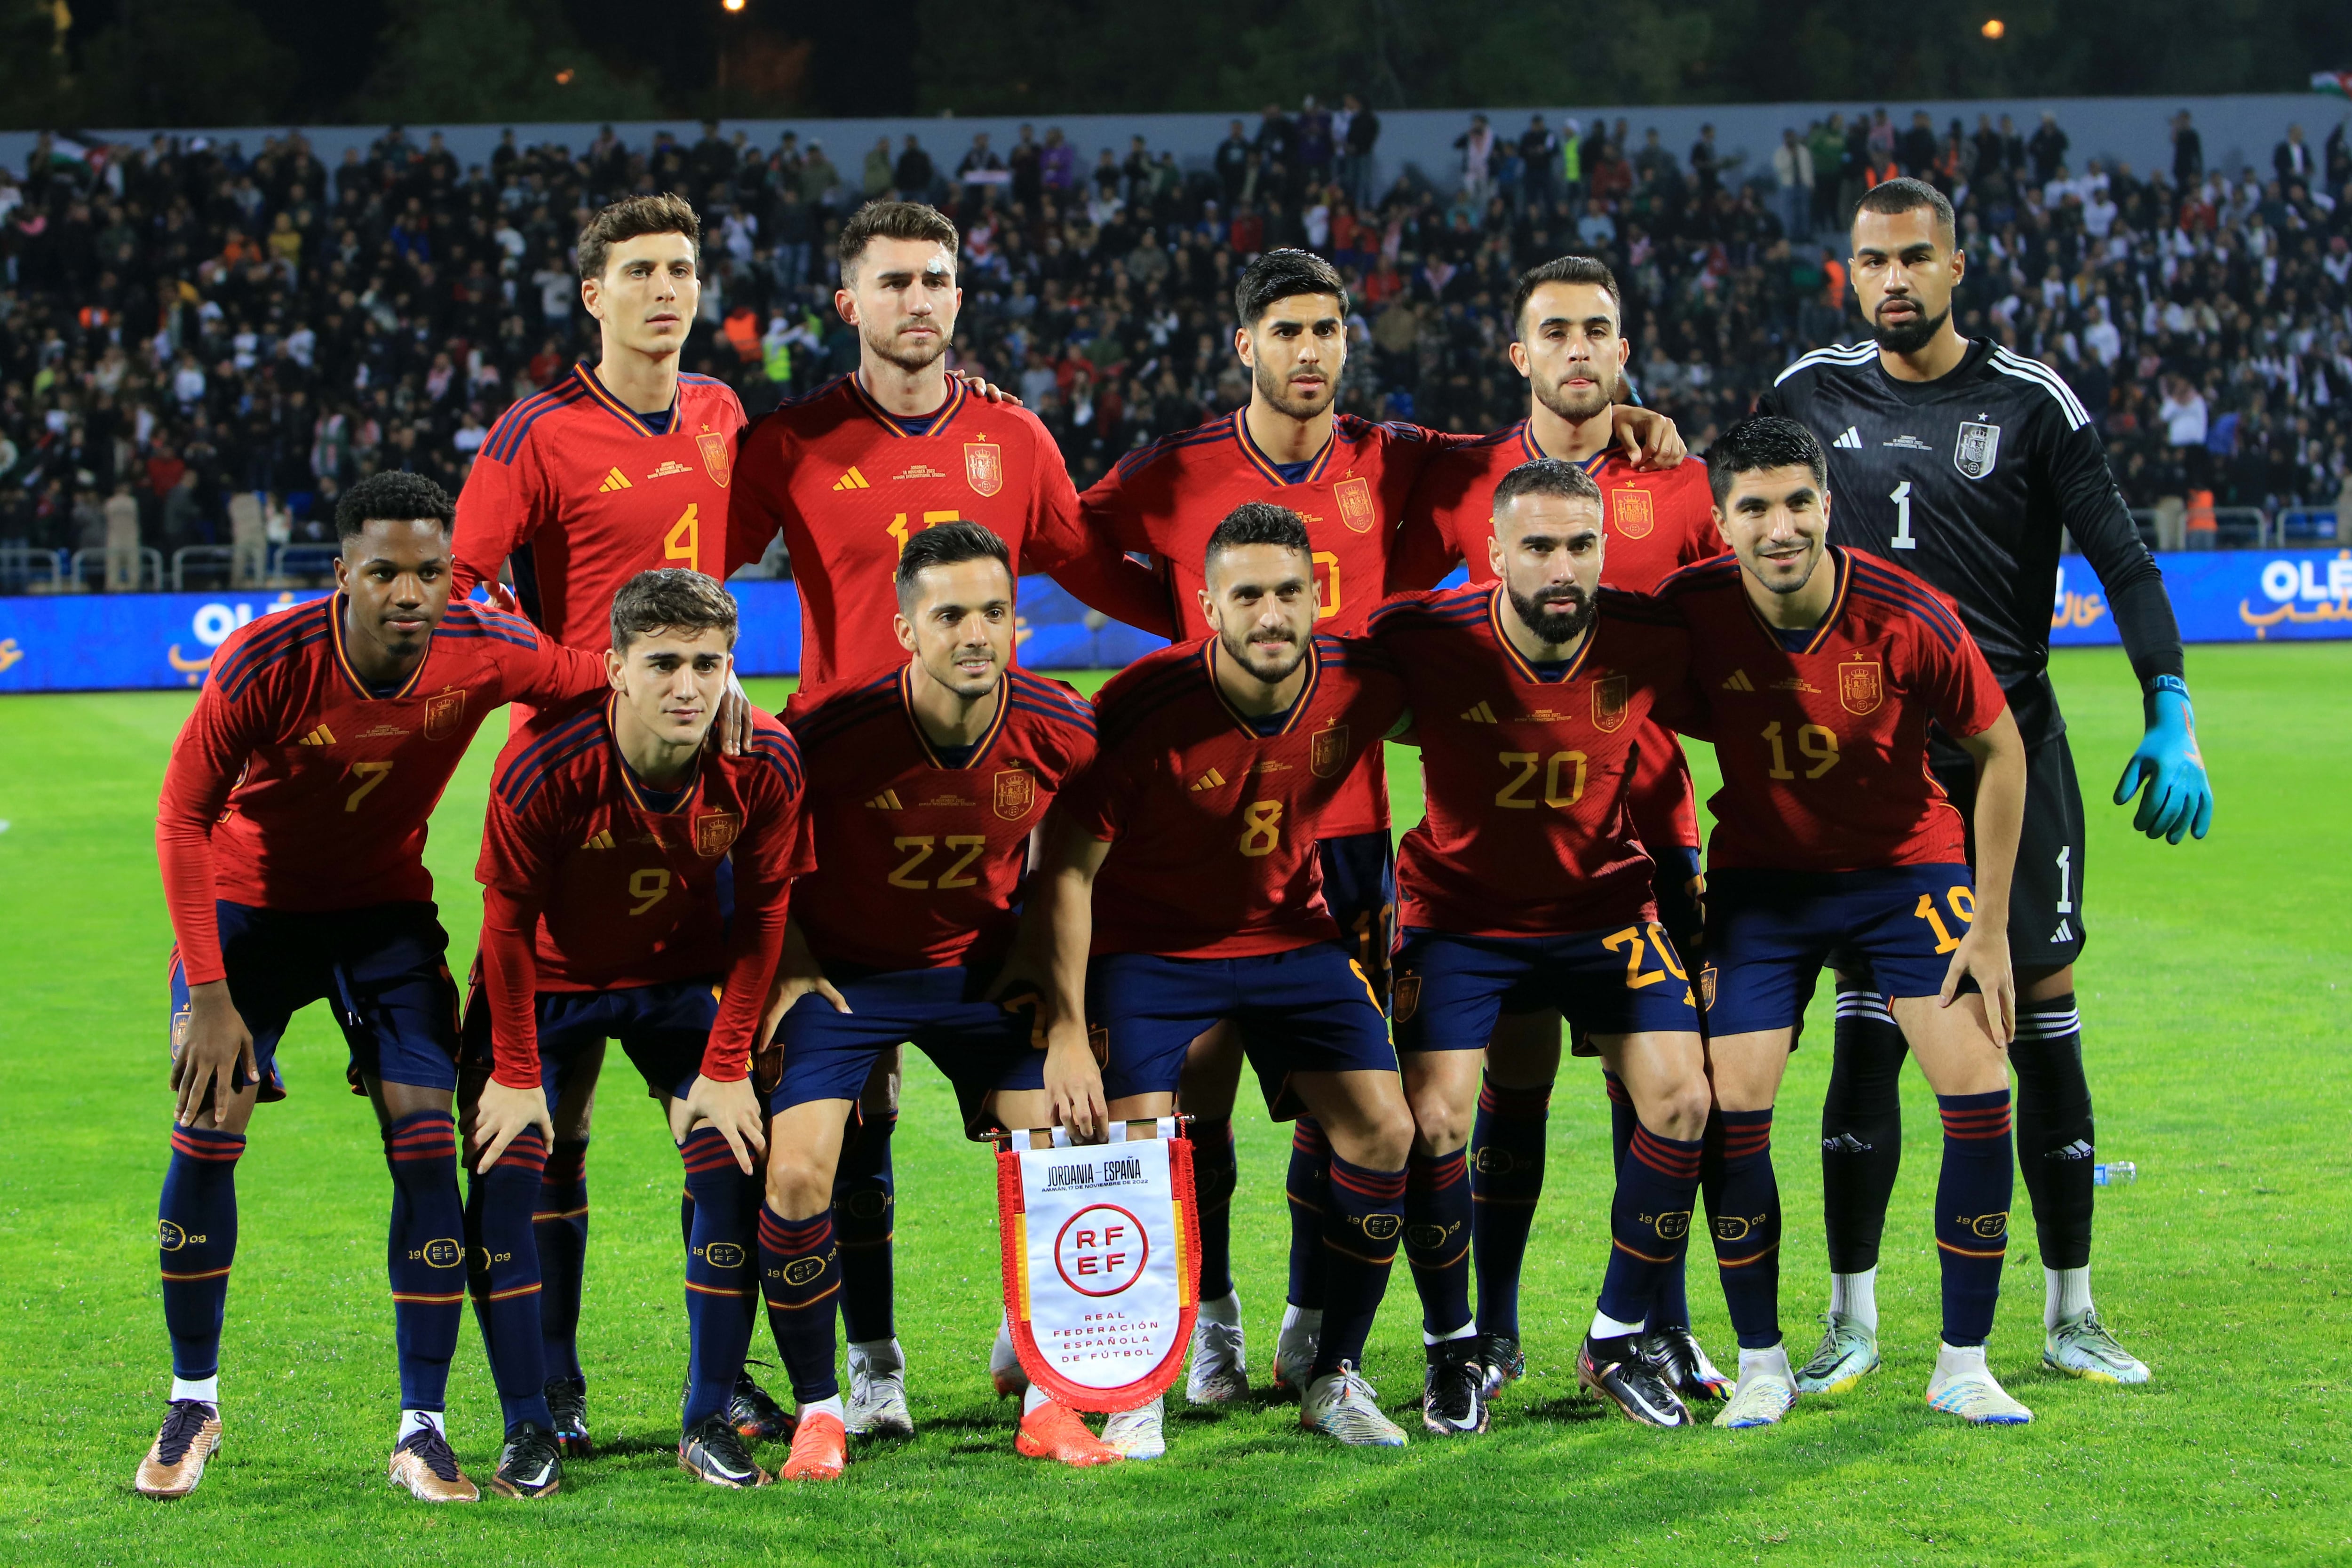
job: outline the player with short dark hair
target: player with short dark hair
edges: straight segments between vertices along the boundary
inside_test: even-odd
[[[598,662],[551,641],[520,617],[450,598],[452,503],[436,484],[395,471],[363,478],[340,500],[334,595],[252,620],[224,641],[171,756],[159,808],[157,850],[173,931],[171,1046],[176,1112],[160,1213],[162,1289],[174,1367],[169,1412],[134,1483],[146,1496],[178,1497],[194,1489],[219,1439],[218,1349],[236,1237],[235,1172],[257,1101],[285,1096],[275,1052],[293,1013],[332,998],[352,1054],[351,1081],[375,1107],[394,1188],[388,1260],[399,1354],[402,1415],[390,1478],[423,1500],[470,1500],[479,1494],[459,1469],[442,1426],[446,1385],[461,1316],[464,1224],[456,1176],[457,999],[423,857],[427,818],[478,726],[504,702],[562,702],[602,683]]]
[[[694,1203],[685,1275],[689,1353],[678,1463],[702,1480],[730,1488],[764,1484],[730,1412],[754,1319],[757,1156],[767,1152],[763,1114],[748,1067],[780,948],[801,845],[802,771],[796,745],[780,723],[755,713],[751,739],[737,756],[705,746],[728,684],[738,623],[734,600],[714,579],[682,568],[643,573],[621,587],[611,611],[606,690],[541,713],[507,742],[494,772],[478,876],[485,889],[480,958],[466,1022],[469,1146],[478,1151],[471,1220],[472,1286],[512,1429],[499,1476],[512,1496],[543,1496],[560,1484],[559,1449],[530,1404],[544,1384],[533,1227],[519,1215],[538,1194],[551,1114],[574,1070],[594,1070],[607,1037],[616,1038],[665,1110]]]
[[[1311,534],[1295,511],[1250,501],[1221,521],[1203,550],[1200,612],[1212,632],[1139,659],[1110,682],[1097,699],[1098,752],[1050,814],[1027,920],[1024,974],[1044,983],[1053,1109],[1084,1137],[1110,1117],[1163,1116],[1173,1105],[1189,1044],[1212,1025],[1230,1019],[1259,1072],[1276,1120],[1312,1110],[1330,1142],[1326,1312],[1317,1362],[1305,1383],[1300,1425],[1349,1444],[1402,1445],[1405,1435],[1382,1415],[1358,1368],[1396,1249],[1412,1129],[1381,1006],[1362,961],[1349,953],[1323,889],[1318,847],[1329,816],[1364,798],[1360,774],[1382,766],[1381,741],[1404,717],[1402,684],[1374,648],[1315,633],[1319,609]],[[1099,1075],[1086,1038],[1089,1021],[1108,1041]],[[1157,1401],[1133,1419],[1156,1429],[1163,1408]]]
[[[2009,950],[2008,900],[2025,789],[2025,751],[2000,686],[1950,605],[1906,572],[1826,542],[1832,501],[1821,445],[1801,423],[1761,416],[1733,426],[1708,453],[1717,514],[1733,555],[1685,569],[1661,584],[1661,596],[1690,626],[1695,732],[1714,742],[1725,783],[1714,798],[1702,985],[1722,1150],[1706,1187],[1717,1255],[1740,1351],[1739,1381],[1715,1425],[1736,1427],[1778,1423],[1799,1397],[1778,1320],[1780,1204],[1769,1152],[1772,1104],[1817,974],[1833,948],[1864,954],[1891,998],[1890,1009],[1937,1097],[1946,1135],[1933,1226],[1942,1263],[1943,1340],[1927,1397],[1930,1406],[1978,1424],[2023,1424],[2032,1414],[2003,1390],[1984,1361],[2005,1250],[2012,1176],[2004,1048],[2012,1034],[2015,995]],[[1974,873],[1965,858],[1970,828],[1925,767],[1931,724],[1975,759]]]
[[[2146,731],[2113,795],[2119,805],[2146,786],[2133,826],[2175,844],[2208,830],[2213,800],[2196,740],[2179,635],[2161,576],[2109,475],[2099,424],[2054,369],[1983,339],[1963,338],[1952,322],[1952,293],[1967,271],[1948,201],[1930,184],[1904,177],[1873,186],[1853,219],[1851,277],[1874,341],[1800,357],[1759,400],[1759,411],[1801,419],[1824,443],[1838,503],[1832,542],[1893,561],[1951,597],[2007,693],[2030,752],[2028,801],[2010,937],[2025,1005],[2015,1044],[2018,1155],[2032,1205],[2045,1278],[2045,1364],[2073,1375],[2121,1383],[2144,1383],[2149,1373],[2103,1325],[2089,1290],[2095,1131],[2072,970],[2084,942],[2085,818],[2063,721],[2047,673],[2052,590],[2069,536],[2096,575],[2144,698]],[[1848,1388],[1878,1364],[1874,1283],[1880,1236],[1900,1156],[1899,1072],[1905,1047],[1876,979],[1850,959],[1841,963],[1834,1067],[1821,1127],[1832,1289],[1826,1334],[1800,1379],[1809,1391]],[[1964,808],[1973,788],[1970,760],[1939,738],[1930,756],[1942,784]]]
[[[1382,595],[1408,500],[1425,463],[1453,438],[1407,424],[1377,424],[1337,409],[1348,353],[1349,300],[1336,269],[1307,251],[1274,248],[1251,262],[1234,286],[1234,353],[1252,378],[1246,406],[1129,453],[1081,498],[1090,530],[1104,548],[1155,557],[1164,589],[1165,616],[1156,624],[1128,618],[1181,641],[1206,636],[1210,626],[1200,605],[1207,541],[1239,505],[1266,501],[1300,514],[1308,531],[1319,605],[1318,631],[1344,636],[1359,632]],[[1223,1404],[1244,1396],[1248,1384],[1244,1336],[1230,1269],[1230,1205],[1236,1175],[1230,1120],[1243,1058],[1230,1030],[1217,1029],[1201,1042],[1183,1092],[1193,1123],[1202,1232],[1202,1296],[1186,1394],[1195,1404]],[[1367,768],[1324,820],[1323,885],[1332,912],[1378,986],[1384,989],[1393,932],[1395,885],[1384,776]],[[1324,1136],[1311,1117],[1298,1119],[1289,1183],[1293,1220],[1291,1286],[1273,1373],[1277,1386],[1289,1385],[1286,1366],[1311,1363],[1319,1315]],[[1622,409],[1620,438],[1668,458],[1681,454],[1671,423],[1643,410]]]
[[[1686,633],[1654,602],[1607,589],[1602,494],[1580,465],[1545,458],[1511,468],[1495,488],[1485,584],[1394,597],[1374,613],[1370,635],[1403,676],[1422,750],[1426,819],[1405,837],[1399,861],[1404,941],[1396,964],[1395,1033],[1417,1129],[1405,1198],[1404,1246],[1423,1305],[1424,1426],[1442,1435],[1486,1429],[1487,1390],[1525,1365],[1517,1336],[1479,1331],[1467,1294],[1477,1237],[1465,1147],[1495,1081],[1549,1081],[1558,1066],[1561,1015],[1592,1043],[1640,1119],[1618,1163],[1608,1270],[1578,1363],[1580,1382],[1633,1420],[1664,1426],[1690,1421],[1668,1368],[1643,1344],[1657,1292],[1686,1246],[1710,1100],[1696,1005],[1675,942],[1658,922],[1652,857],[1638,838],[1630,807],[1654,714],[1675,720],[1686,700]],[[1489,1301],[1503,1285],[1481,1276],[1480,1310],[1517,1325],[1516,1300]],[[1525,1044],[1498,1022],[1534,1014],[1549,1034]],[[1533,1202],[1518,1214],[1522,1238]]]
[[[1013,938],[1034,831],[1059,788],[1094,755],[1093,711],[1070,688],[1013,666],[1016,584],[1006,542],[979,524],[950,521],[915,534],[898,562],[896,635],[908,657],[896,669],[798,692],[786,712],[809,769],[808,826],[824,860],[798,896],[769,1011],[782,1065],[768,1103],[774,1118],[760,1239],[770,1322],[801,1408],[789,1476],[829,1480],[841,1473],[845,1431],[833,1331],[843,1279],[834,1194],[846,1121],[877,1061],[911,1039],[956,1086],[967,1132],[1051,1124],[1032,1026],[1034,1010],[993,1000],[991,989]],[[1084,1465],[1119,1459],[1067,1409],[1033,1393],[1016,1441],[1021,1453]],[[903,1363],[877,1366],[870,1355],[851,1364],[853,1404],[883,1408],[873,1385],[896,1383]]]

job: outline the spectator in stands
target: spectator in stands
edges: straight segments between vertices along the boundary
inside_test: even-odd
[[[1774,151],[1772,163],[1778,201],[1777,215],[1788,237],[1801,239],[1808,237],[1813,205],[1814,168],[1811,147],[1792,127],[1784,129],[1781,145]]]
[[[2042,115],[2040,125],[2028,144],[2027,151],[2032,165],[2034,184],[2044,186],[2057,177],[2070,143],[2066,134],[2058,125],[2053,112],[2046,110]]]
[[[2201,137],[2193,126],[2190,111],[2184,108],[2177,112],[2173,120],[2172,142],[2173,151],[2172,181],[2176,189],[2187,189],[2201,179],[2204,170]]]
[[[1359,205],[1371,205],[1372,159],[1381,131],[1380,118],[1354,93],[1344,97],[1343,125],[1334,122],[1342,150],[1339,177],[1346,195]]]

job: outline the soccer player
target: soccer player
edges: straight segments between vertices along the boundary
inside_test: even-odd
[[[1012,943],[1033,834],[1057,791],[1095,753],[1092,710],[1066,686],[1013,667],[1016,592],[1009,545],[981,524],[953,521],[915,533],[898,562],[897,638],[908,656],[895,669],[797,693],[786,713],[809,770],[808,830],[823,849],[824,866],[800,889],[769,1016],[782,1018],[766,1205],[760,1215],[761,1264],[771,1324],[800,1406],[787,1477],[830,1480],[842,1473],[845,1438],[833,1328],[843,1276],[832,1197],[846,1120],[877,1058],[912,1039],[956,1086],[967,1131],[1051,1125],[1031,1016],[990,999],[990,989]],[[1066,1408],[1033,1393],[1016,1441],[1020,1453],[1084,1465],[1119,1459]],[[852,1362],[852,1383],[874,1380],[871,1365]]]
[[[1277,248],[1251,262],[1234,286],[1234,353],[1252,376],[1246,406],[1129,454],[1081,498],[1091,533],[1113,550],[1154,556],[1164,585],[1165,622],[1123,617],[1181,640],[1206,636],[1212,627],[1199,606],[1207,542],[1235,506],[1259,500],[1297,511],[1308,528],[1323,634],[1353,635],[1381,599],[1407,500],[1426,461],[1454,439],[1409,425],[1372,423],[1336,409],[1347,353],[1348,293],[1335,268],[1307,251]],[[1202,1237],[1202,1296],[1187,1393],[1193,1404],[1224,1404],[1246,1394],[1247,1370],[1240,1307],[1230,1275],[1230,1206],[1235,1178],[1230,1118],[1243,1056],[1229,1029],[1202,1041],[1184,1085],[1186,1110],[1193,1115]],[[1372,767],[1360,773],[1323,823],[1322,882],[1331,912],[1377,985],[1385,990],[1396,893],[1383,772]],[[1285,1368],[1312,1363],[1319,1318],[1324,1135],[1312,1118],[1298,1119],[1288,1182],[1293,1218],[1291,1290],[1273,1372],[1277,1386],[1291,1385]],[[1612,409],[1619,438],[1642,449],[1644,460],[1678,460],[1681,449],[1671,423],[1643,410]]]
[[[1323,889],[1318,845],[1330,816],[1364,798],[1358,774],[1382,766],[1381,742],[1405,717],[1402,686],[1373,648],[1315,633],[1320,607],[1312,538],[1298,514],[1265,501],[1239,505],[1208,540],[1198,593],[1212,634],[1155,653],[1121,672],[1097,698],[1098,755],[1068,786],[1049,817],[1028,919],[1025,973],[1045,982],[1049,1089],[1056,1113],[1087,1137],[1108,1116],[1157,1117],[1171,1110],[1189,1044],[1214,1023],[1231,1020],[1259,1074],[1276,1120],[1311,1111],[1329,1142],[1325,1312],[1317,1358],[1306,1377],[1300,1425],[1349,1444],[1402,1446],[1405,1435],[1381,1413],[1358,1365],[1397,1249],[1412,1127],[1381,1006],[1362,961],[1350,953]],[[1108,1041],[1099,1079],[1085,1041],[1089,1020]],[[1133,1418],[1157,1428],[1163,1412],[1158,1401]]]
[[[738,616],[733,598],[711,577],[676,567],[642,573],[621,587],[611,611],[607,690],[541,713],[509,741],[495,767],[478,877],[485,888],[481,960],[466,1025],[470,1148],[476,1150],[472,1283],[510,1427],[501,1472],[517,1496],[543,1496],[560,1484],[560,1460],[544,1402],[535,1238],[521,1210],[537,1196],[551,1110],[583,1057],[593,1071],[607,1037],[617,1038],[667,1115],[694,1206],[685,1279],[690,1350],[678,1463],[702,1480],[732,1489],[766,1483],[729,1413],[752,1325],[757,1161],[767,1142],[748,1062],[778,957],[801,838],[802,771],[796,745],[779,723],[757,717],[750,743],[731,758],[705,746],[728,683]],[[520,1201],[497,1201],[509,1182]]]
[[[471,468],[458,501],[457,597],[510,571],[519,608],[554,639],[600,658],[610,645],[611,610],[616,590],[644,570],[671,566],[721,576],[729,494],[744,413],[732,388],[712,377],[682,374],[678,360],[698,310],[699,218],[684,197],[666,194],[626,196],[595,213],[576,243],[583,309],[598,324],[601,355],[499,416]],[[548,1390],[562,1447],[577,1457],[593,1451],[577,1340],[589,1216],[585,1166],[602,1043],[581,1046],[568,1064],[538,1211]],[[734,1409],[746,1436],[780,1436],[786,1415],[747,1374],[738,1388]],[[730,678],[730,696],[718,724],[726,747],[738,752],[749,738],[749,709]],[[691,1231],[691,1205],[682,1205],[682,1228]]]
[[[394,1187],[388,1259],[403,1394],[389,1477],[425,1501],[476,1500],[445,1436],[444,1395],[464,1297],[453,1092],[457,1080],[457,996],[422,856],[428,816],[479,725],[503,702],[561,703],[602,684],[597,661],[552,642],[520,617],[450,598],[452,502],[431,480],[391,471],[357,482],[340,500],[335,595],[249,622],[224,642],[168,763],[159,810],[158,856],[176,942],[170,967],[175,1121],[160,1213],[162,1289],[174,1370],[166,1420],[136,1475],[141,1493],[174,1498],[194,1490],[221,1437],[217,1372],[225,1305],[236,1240],[235,1173],[257,1101],[285,1096],[274,1054],[293,1013],[331,997],[352,1053],[352,1072],[375,1108]]]
[[[2029,793],[2010,936],[2024,1002],[2015,1046],[2018,1155],[2033,1209],[2045,1279],[2045,1364],[2073,1375],[2118,1383],[2144,1383],[2149,1373],[2102,1324],[2089,1289],[2095,1130],[2072,972],[2084,942],[2085,835],[2079,785],[2047,668],[2051,594],[2066,535],[2095,571],[2143,696],[2147,728],[2113,795],[2119,805],[2145,787],[2133,826],[2173,844],[2208,831],[2214,803],[2196,741],[2178,627],[2158,569],[2141,542],[2106,467],[2098,424],[2054,371],[1985,340],[1962,337],[1952,321],[1951,295],[1966,270],[1948,200],[1924,182],[1896,178],[1871,189],[1853,220],[1851,275],[1874,342],[1803,355],[1759,398],[1759,410],[1803,421],[1825,444],[1838,507],[1832,542],[1894,561],[1952,599],[2003,687],[2029,748]],[[1880,1235],[1901,1152],[1897,1080],[1905,1042],[1886,1012],[1882,978],[1842,960],[1832,1077],[1821,1129],[1832,1286],[1827,1333],[1801,1375],[1807,1389],[1845,1389],[1878,1364],[1874,1283]],[[1969,758],[1939,737],[1930,755],[1939,781],[1965,810],[1972,785]]]
[[[1725,786],[1713,797],[1703,984],[1722,1150],[1706,1190],[1717,1260],[1740,1349],[1738,1384],[1715,1425],[1739,1428],[1779,1422],[1799,1396],[1778,1322],[1779,1195],[1769,1156],[1772,1104],[1818,972],[1833,948],[1864,953],[1890,998],[1889,1008],[1938,1099],[1946,1137],[1933,1221],[1942,1269],[1943,1339],[1927,1398],[1931,1407],[1981,1424],[2023,1424],[2032,1414],[2001,1388],[1984,1361],[2005,1251],[2012,1178],[2005,1052],[2015,1014],[2007,907],[2025,792],[2025,751],[2000,688],[1953,610],[1916,579],[1870,556],[1826,545],[1832,499],[1821,444],[1797,421],[1760,416],[1734,426],[1708,452],[1710,479],[1731,556],[1684,569],[1660,589],[1690,627],[1694,696],[1706,706],[1687,726],[1715,744]],[[1937,724],[1976,762],[1973,876],[1966,858],[1969,827],[1926,767],[1928,726]]]
[[[1511,363],[1529,385],[1528,417],[1480,440],[1433,455],[1409,500],[1389,578],[1391,589],[1427,589],[1460,563],[1475,584],[1495,581],[1490,552],[1497,482],[1520,464],[1545,457],[1579,465],[1605,492],[1603,587],[1647,594],[1674,571],[1722,551],[1703,464],[1643,468],[1614,444],[1613,415],[1629,354],[1616,279],[1602,261],[1567,255],[1522,274],[1513,295]],[[1540,1012],[1505,1016],[1479,1099],[1470,1168],[1477,1321],[1491,1391],[1519,1373],[1517,1289],[1533,1215],[1542,1189],[1545,1135],[1559,1036],[1558,1017]],[[1635,833],[1655,863],[1659,919],[1680,947],[1695,948],[1699,933],[1700,852],[1694,785],[1678,740],[1670,731],[1652,727],[1638,747],[1631,802]],[[1717,1398],[1729,1389],[1692,1331],[1680,1263],[1666,1270],[1644,1348],[1669,1367],[1669,1379],[1686,1399]],[[1616,1160],[1622,1166],[1638,1121],[1623,1082],[1604,1068]]]
[[[763,417],[744,432],[730,500],[727,569],[759,559],[781,529],[801,595],[803,679],[814,687],[901,668],[907,655],[890,632],[897,611],[896,566],[909,540],[950,519],[980,523],[1005,542],[1012,570],[1043,570],[1096,608],[1138,624],[1160,615],[1160,596],[1149,571],[1090,540],[1080,526],[1076,494],[1049,431],[1026,409],[992,403],[947,369],[961,296],[956,281],[958,229],[936,209],[912,202],[873,202],[851,215],[839,236],[836,310],[859,332],[860,368]],[[896,1200],[891,1157],[900,1052],[881,1057],[840,1163],[841,1304],[852,1372],[850,1433],[911,1434],[903,1352],[895,1337],[891,1248]]]
[[[1591,1041],[1639,1120],[1617,1167],[1611,1255],[1592,1325],[1579,1355],[1579,1380],[1631,1419],[1662,1426],[1689,1423],[1667,1363],[1643,1342],[1656,1293],[1685,1249],[1710,1101],[1695,998],[1675,943],[1657,921],[1653,858],[1635,835],[1631,799],[1653,736],[1660,701],[1672,718],[1686,699],[1686,634],[1655,602],[1607,589],[1602,491],[1582,465],[1544,457],[1511,468],[1494,488],[1482,584],[1392,598],[1373,615],[1370,636],[1404,678],[1422,754],[1427,818],[1404,837],[1399,868],[1403,932],[1394,997],[1395,1035],[1417,1129],[1404,1199],[1404,1247],[1421,1297],[1427,1358],[1423,1424],[1439,1436],[1486,1430],[1487,1382],[1523,1363],[1516,1340],[1516,1271],[1505,1303],[1515,1331],[1499,1348],[1473,1325],[1468,1291],[1475,1225],[1465,1154],[1475,1110],[1498,1095],[1492,1079],[1548,1081],[1557,1068],[1561,1014]],[[1536,1014],[1549,1036],[1521,1045],[1498,1021]],[[1482,1051],[1494,1060],[1482,1093]],[[1481,1314],[1496,1285],[1481,1280]]]

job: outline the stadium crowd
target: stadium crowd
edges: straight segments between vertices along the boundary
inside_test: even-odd
[[[397,126],[330,170],[296,132],[251,152],[194,136],[101,150],[42,138],[21,175],[0,169],[0,545],[82,551],[90,585],[137,580],[131,548],[329,540],[335,495],[370,471],[414,468],[454,490],[499,411],[551,382],[596,341],[580,304],[572,239],[590,211],[620,194],[670,189],[690,195],[704,221],[706,289],[688,366],[730,381],[754,414],[856,366],[857,340],[831,310],[830,239],[848,209],[886,193],[934,202],[962,226],[964,297],[956,362],[1013,390],[1047,420],[1082,487],[1126,450],[1246,400],[1231,346],[1231,283],[1251,253],[1297,245],[1328,255],[1349,280],[1355,309],[1345,407],[1457,431],[1498,427],[1525,411],[1503,310],[1520,269],[1569,250],[1604,258],[1622,279],[1635,387],[1678,420],[1697,451],[1804,349],[1859,337],[1838,235],[1863,190],[1900,172],[1932,180],[1955,200],[1970,267],[1957,305],[1962,326],[2051,363],[2104,421],[2115,472],[2134,506],[2205,489],[2221,505],[2333,507],[2352,486],[2352,158],[2341,123],[2316,147],[2291,127],[2267,168],[2210,169],[2185,112],[2166,169],[2074,160],[2063,126],[1897,121],[1882,108],[1792,128],[1763,156],[1717,148],[1711,128],[1683,152],[1621,119],[1499,127],[1472,116],[1453,169],[1415,169],[1373,189],[1379,118],[1354,100],[1236,121],[1213,148],[1084,148],[1025,126],[1013,146],[926,147],[915,135],[857,151],[786,133],[770,149],[707,124],[699,139],[521,147],[509,131],[487,165],[462,166],[436,132],[418,140]]]

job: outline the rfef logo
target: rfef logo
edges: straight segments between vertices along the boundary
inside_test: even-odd
[[[1130,1288],[1141,1275],[1150,1252],[1143,1226],[1134,1215],[1117,1205],[1097,1204],[1080,1210],[1065,1223],[1055,1242],[1055,1262],[1061,1278],[1074,1289],[1091,1298],[1116,1295]]]

